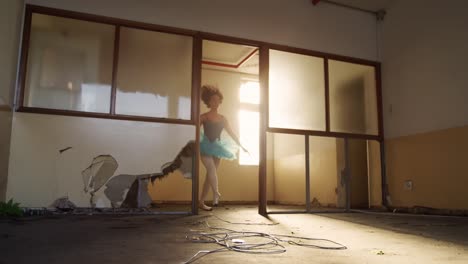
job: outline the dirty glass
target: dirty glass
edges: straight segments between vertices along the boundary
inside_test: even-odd
[[[269,75],[269,127],[281,128],[325,131],[325,101],[324,68],[324,59],[316,57],[274,50],[270,50]]]
[[[192,37],[144,30],[122,27],[120,35],[117,81],[116,114],[157,117],[190,120],[191,116],[191,94],[192,72]]]
[[[270,197],[269,200],[273,199],[272,203],[269,204],[268,209],[269,212],[284,211],[290,211],[305,210],[306,189],[305,186],[305,135],[298,135],[275,133],[267,133],[267,182],[270,184],[267,187],[267,193]]]
[[[376,90],[375,68],[371,66],[350,63],[332,60],[329,60],[329,81],[330,115],[330,129],[334,132],[341,132],[374,135],[378,135],[377,99]]]
[[[112,73],[112,59],[115,27],[110,25],[39,14],[33,14],[32,18],[28,57],[24,106],[33,107],[90,112],[109,113],[110,109],[110,100]]]

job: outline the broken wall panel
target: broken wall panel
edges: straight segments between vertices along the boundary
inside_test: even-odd
[[[9,179],[7,196],[12,197],[26,207],[48,207],[57,199],[65,196],[78,207],[90,207],[90,193],[86,192],[82,172],[92,164],[94,158],[103,155],[110,155],[117,161],[118,167],[109,179],[100,181],[112,186],[111,179],[119,175],[131,175],[135,177],[156,173],[160,173],[163,165],[168,162],[172,162],[179,152],[189,141],[194,140],[195,130],[194,126],[98,119],[74,117],[39,115],[24,113],[17,113],[13,122],[13,129],[18,132],[12,134]],[[158,188],[171,189],[171,193],[165,193],[164,200],[171,201],[176,200],[181,196],[190,201],[191,193],[191,180],[184,178],[180,172],[173,172],[161,181],[155,181],[155,188],[150,188],[148,194],[152,201],[158,196]],[[108,186],[103,185],[98,192],[104,192]]]

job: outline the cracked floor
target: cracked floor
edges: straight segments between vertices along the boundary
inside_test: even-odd
[[[346,245],[346,250],[327,250],[282,243],[287,252],[276,254],[249,254],[230,251],[222,251],[201,257],[192,263],[369,263],[468,263],[468,217],[456,217],[428,216],[383,213],[334,213],[312,214],[272,214],[267,218],[258,215],[256,206],[221,206],[210,212],[202,212],[198,215],[187,216],[181,215],[57,215],[12,219],[0,218],[0,263],[180,263],[184,263],[200,250],[214,250],[222,247],[208,243],[193,243],[185,237],[190,234],[201,231],[212,232],[205,225],[241,231],[247,231],[315,238],[327,239]]]

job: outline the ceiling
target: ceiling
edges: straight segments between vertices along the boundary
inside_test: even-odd
[[[258,50],[256,47],[212,41],[204,40],[203,43],[202,66],[205,69],[211,69],[238,72],[249,74],[258,75],[259,71],[259,59]]]
[[[230,71],[256,75],[259,73],[259,56],[258,51],[255,47],[205,40],[203,43],[203,53],[202,57],[204,69],[210,69],[226,71]],[[376,12],[388,9],[396,0],[320,0],[316,5],[325,4],[330,4],[358,9],[369,12]]]

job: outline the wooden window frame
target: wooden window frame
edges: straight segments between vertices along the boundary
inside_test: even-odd
[[[115,114],[116,81],[118,62],[120,27],[125,27],[188,36],[192,37],[193,52],[197,46],[195,38],[238,44],[249,45],[268,50],[276,50],[311,56],[324,59],[325,101],[325,115],[326,131],[293,129],[270,127],[267,123],[266,132],[298,134],[303,135],[356,138],[381,141],[383,137],[383,121],[381,83],[380,62],[332,54],[283,45],[274,44],[202,32],[127,20],[45,7],[33,5],[26,5],[26,9],[21,52],[18,83],[18,92],[15,111],[24,112],[102,118],[137,121],[195,125],[196,105],[197,90],[193,82],[197,77],[193,76],[201,69],[196,69],[196,63],[192,64],[191,118],[187,120],[168,118]],[[24,95],[31,26],[32,13],[55,16],[113,25],[116,29],[115,34],[110,107],[110,113],[100,113],[32,107],[24,106]],[[378,135],[337,132],[330,131],[329,75],[328,60],[333,60],[375,67],[378,126]],[[267,112],[265,117],[268,124],[268,97],[263,100],[266,105],[265,111]],[[267,87],[267,82],[264,81],[263,87]]]
[[[197,32],[193,31],[125,20],[76,12],[38,6],[32,5],[26,5],[23,35],[21,51],[18,85],[19,87],[17,97],[15,111],[20,112],[39,113],[43,114],[73,116],[123,120],[166,123],[188,125],[196,125],[195,113],[196,107],[193,103],[196,98],[197,90],[193,83],[195,71],[195,66],[192,62],[192,85],[190,93],[191,95],[191,108],[190,119],[181,119],[143,116],[119,114],[115,114],[116,102],[116,96],[119,53],[120,29],[122,27],[187,36],[192,38],[192,60],[195,60],[194,50],[196,47],[196,43]],[[43,107],[30,107],[24,105],[25,85],[27,73],[28,52],[29,52],[32,14],[40,14],[66,18],[111,25],[115,27],[114,38],[114,49],[112,61],[112,76],[110,102],[110,108],[108,113],[98,113],[73,110],[42,108]]]
[[[384,135],[382,101],[381,72],[381,66],[380,62],[321,52],[300,48],[216,34],[157,25],[121,19],[26,4],[25,14],[17,90],[15,111],[47,114],[124,120],[192,125],[196,126],[196,152],[195,159],[199,160],[199,145],[200,129],[199,125],[201,73],[202,61],[202,40],[209,40],[243,45],[256,46],[259,50],[259,71],[260,93],[261,100],[259,108],[260,115],[259,164],[259,191],[258,196],[259,208],[258,212],[263,215],[267,214],[266,203],[266,136],[267,132],[274,133],[281,133],[340,138],[352,138],[379,141],[381,148],[381,158],[383,157]],[[31,29],[31,19],[33,13],[49,15],[114,25],[116,29],[116,41],[118,41],[118,31],[121,26],[138,29],[189,36],[193,37],[191,107],[191,120],[121,115],[115,115],[115,88],[115,75],[118,51],[114,50],[114,62],[112,81],[110,114],[28,107],[23,106],[30,33]],[[269,53],[270,49],[324,58],[325,101],[326,131],[291,129],[269,127],[268,121],[269,117],[268,111]],[[334,60],[370,66],[375,68],[376,95],[377,100],[378,135],[332,132],[330,128],[329,81],[329,73],[328,60]],[[192,189],[192,214],[198,214],[198,162],[195,162]],[[385,163],[381,160],[382,170],[382,194],[385,198]]]
[[[325,53],[309,50],[281,45],[276,45],[268,44],[268,51],[273,50],[288,52],[295,54],[310,56],[324,59],[324,88],[325,98],[324,96],[325,104],[325,130],[314,130],[294,129],[271,127],[268,123],[267,128],[267,132],[276,133],[296,134],[301,135],[318,136],[344,138],[351,138],[373,140],[381,141],[383,138],[383,130],[381,112],[381,99],[380,76],[380,63],[373,61],[337,55]],[[330,130],[330,107],[329,72],[329,60],[332,60],[374,67],[375,71],[376,89],[378,131],[377,135],[341,132],[335,132]],[[269,98],[268,96],[266,101],[267,105],[265,109],[269,110]],[[269,122],[269,116],[267,115],[267,122]]]

